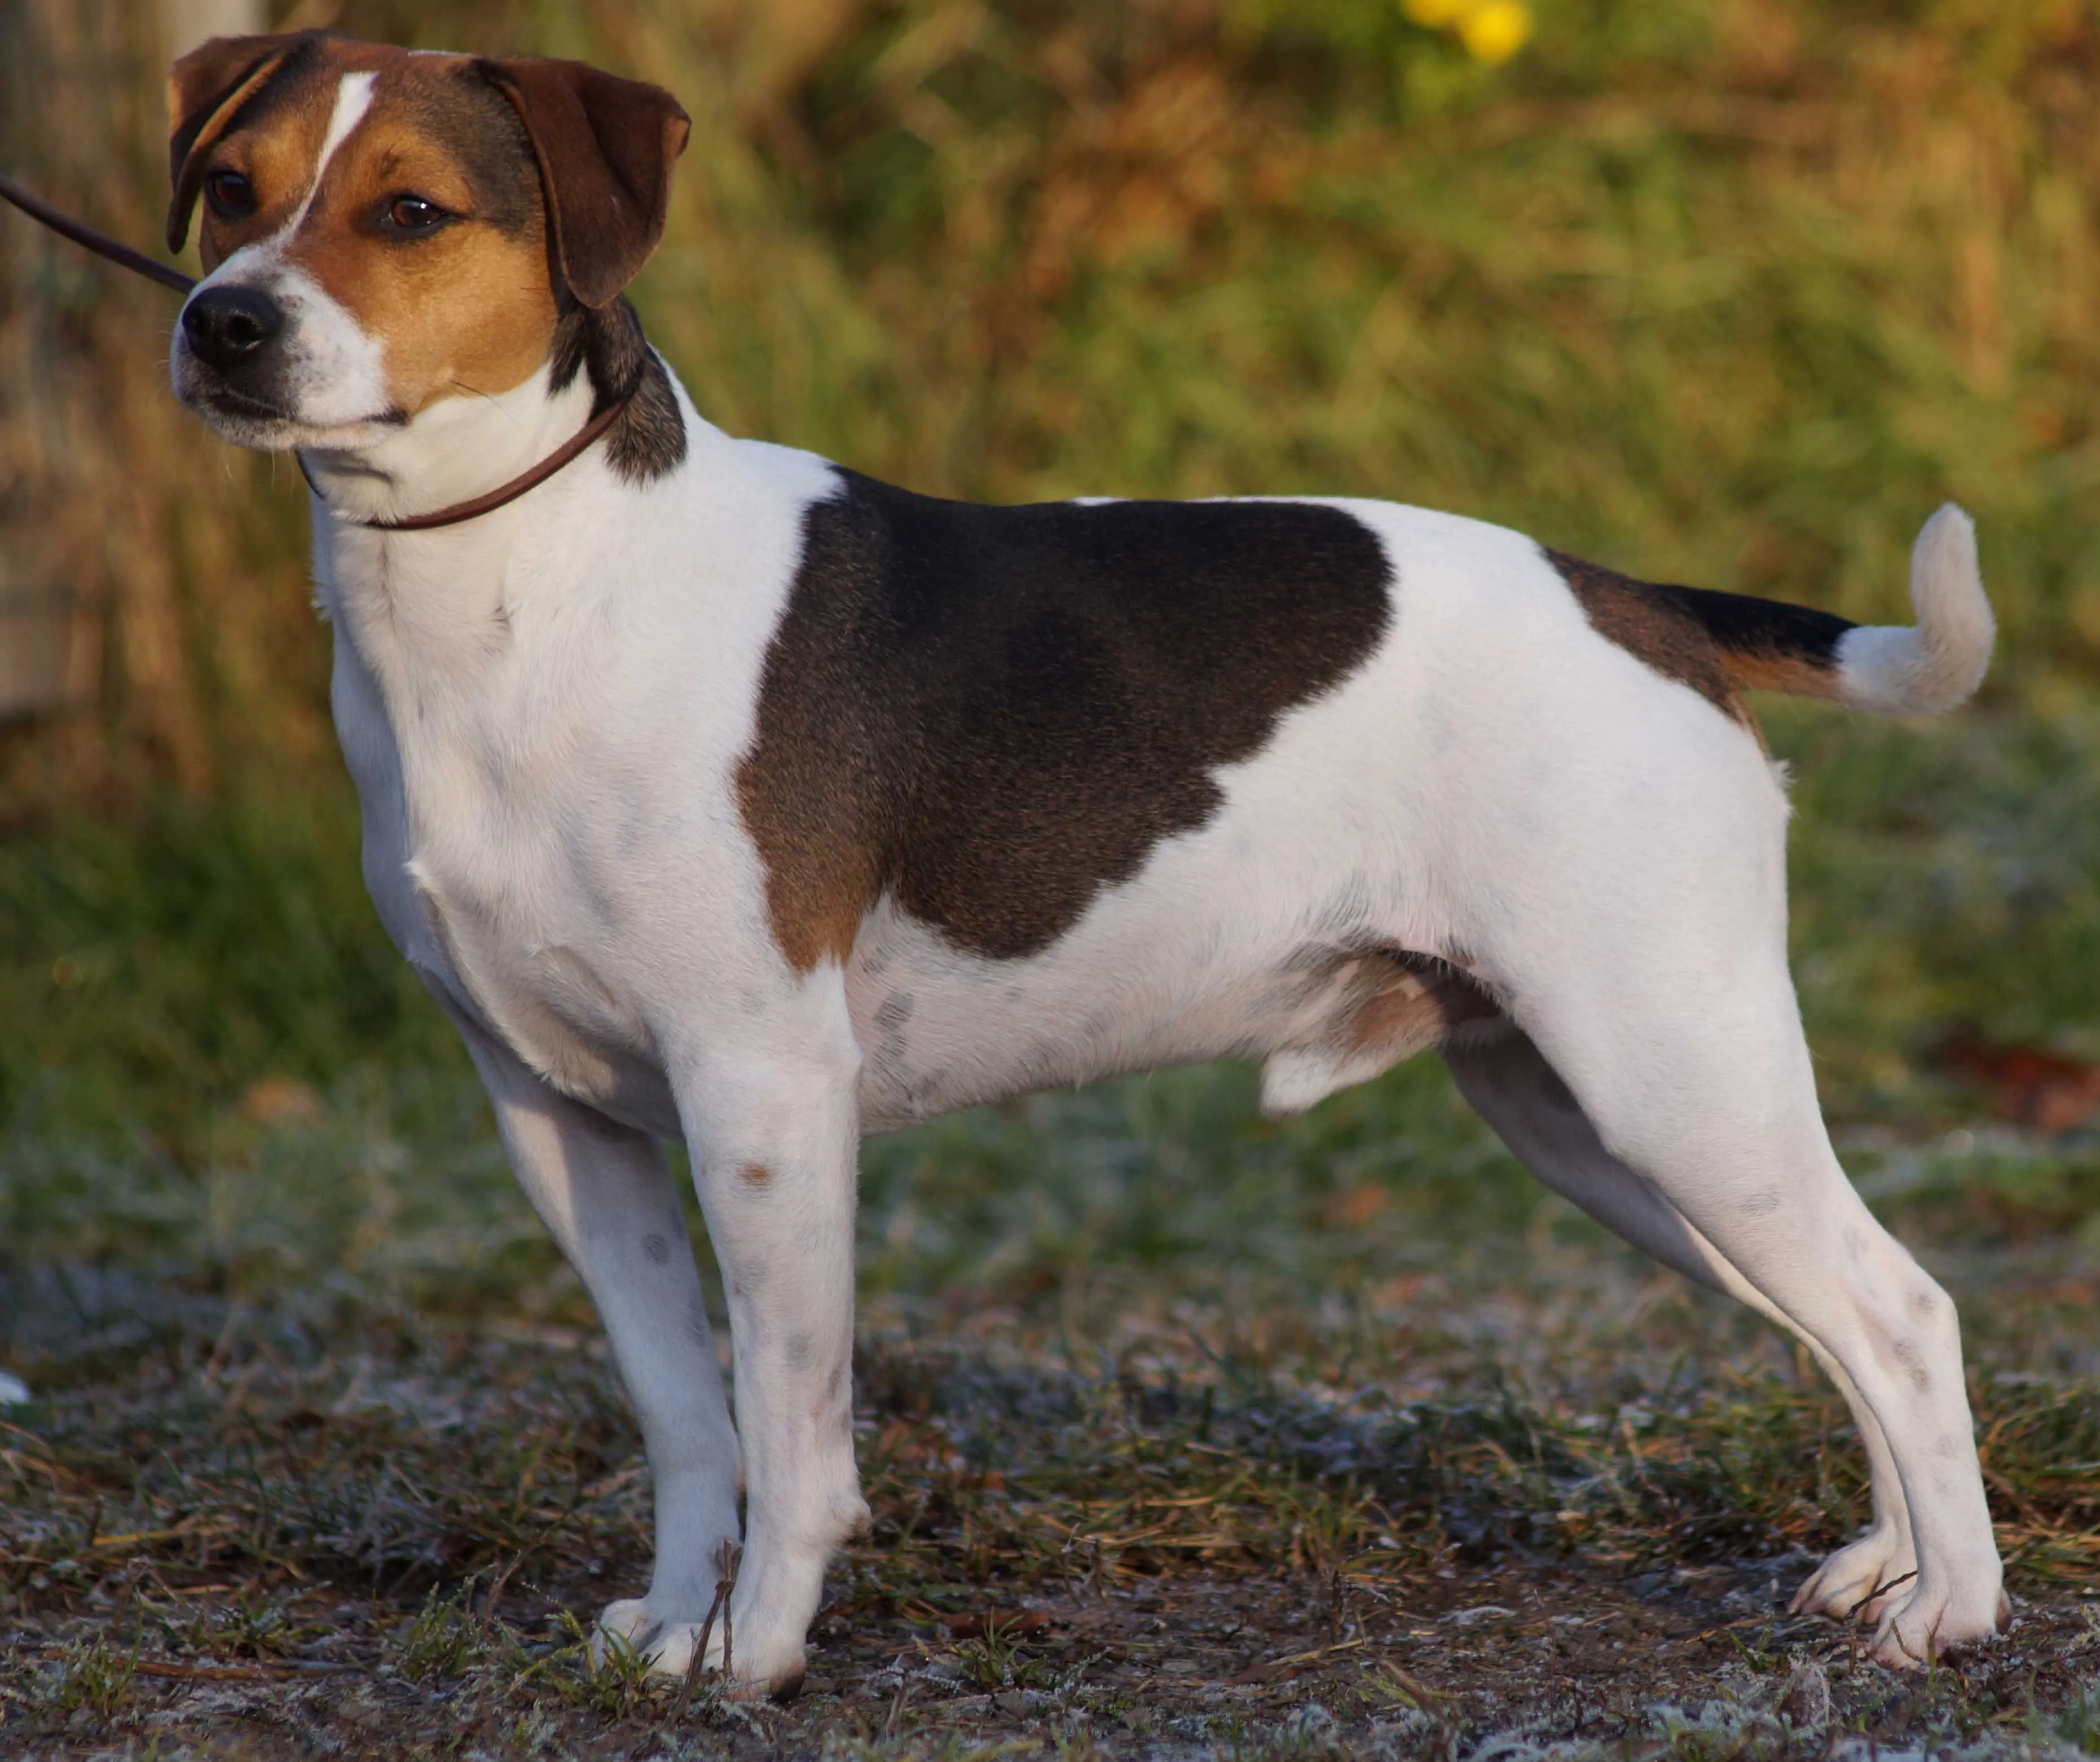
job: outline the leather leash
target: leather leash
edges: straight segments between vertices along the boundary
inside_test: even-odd
[[[524,472],[481,496],[427,513],[393,521],[357,521],[329,509],[333,517],[346,523],[384,531],[422,531],[459,524],[491,512],[527,494],[564,468],[604,434],[626,409],[634,394],[632,390],[602,410],[562,446]],[[197,286],[196,280],[55,209],[11,179],[0,174],[0,197],[57,234],[147,279],[186,296]],[[303,456],[294,453],[308,487],[327,509],[328,502],[308,470]]]
[[[54,209],[11,179],[0,175],[0,196],[50,230],[141,275],[185,295],[195,289],[196,280],[181,271],[158,262]]]

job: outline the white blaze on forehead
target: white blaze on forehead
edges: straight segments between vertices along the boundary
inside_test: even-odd
[[[332,158],[369,108],[377,75],[370,70],[345,74],[340,82],[329,125],[317,155],[311,179],[298,209],[279,235],[285,239],[295,235],[315,200]]]
[[[255,271],[273,268],[306,218],[333,156],[362,120],[370,107],[377,74],[368,70],[343,75],[339,83],[329,121],[315,162],[312,175],[297,209],[283,226],[266,239],[239,249],[199,284],[199,289],[224,284],[256,284],[261,279]]]
[[[384,346],[304,271],[294,270],[282,275],[276,290],[292,315],[297,344],[296,401],[302,419],[319,427],[368,421],[390,407],[384,367]],[[369,110],[376,75],[369,71],[346,74],[340,82],[330,121],[316,157],[312,179],[298,211],[276,237],[287,243],[296,236],[321,186],[331,159]]]

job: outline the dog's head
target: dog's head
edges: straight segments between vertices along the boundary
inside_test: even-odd
[[[445,398],[513,390],[546,362],[563,311],[610,304],[654,250],[663,230],[671,169],[688,135],[688,117],[667,92],[570,62],[412,53],[315,33],[212,40],[176,64],[171,78],[170,249],[179,249],[200,206],[204,278],[184,306],[172,350],[175,393],[227,438],[250,447],[355,449],[374,443]]]

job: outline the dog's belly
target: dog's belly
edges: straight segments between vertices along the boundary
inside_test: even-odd
[[[931,930],[885,906],[864,928],[848,979],[849,1004],[863,1059],[860,1091],[863,1130],[880,1132],[980,1103],[1135,1070],[1233,1055],[1257,1055],[1304,988],[1304,977],[1222,976],[1198,998],[1183,986],[1148,983],[1145,975],[1071,958],[995,962],[956,952]]]
[[[990,962],[959,953],[933,931],[885,905],[865,926],[848,975],[848,1002],[863,1057],[860,1095],[863,1131],[886,1131],[967,1106],[1133,1072],[1232,1057],[1264,1061],[1263,1103],[1270,1112],[1295,1112],[1496,1014],[1491,1000],[1454,968],[1361,931],[1294,940],[1248,939],[1236,947],[1220,924],[1187,918],[1079,937],[1040,961]]]

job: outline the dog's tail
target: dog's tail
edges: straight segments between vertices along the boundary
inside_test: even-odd
[[[1779,602],[1679,588],[1681,606],[1702,625],[1720,650],[1724,668],[1738,689],[1764,689],[1832,700],[1864,711],[1891,716],[1924,716],[1950,710],[1970,697],[1983,681],[1993,647],[1996,625],[1980,575],[1973,524],[1960,507],[1950,503],[1939,509],[1923,526],[1912,549],[1910,589],[1917,622],[1912,626],[1860,626],[1831,614]]]

